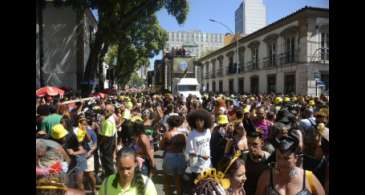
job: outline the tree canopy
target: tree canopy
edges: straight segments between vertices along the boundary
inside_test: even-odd
[[[128,80],[132,72],[142,65],[147,63],[149,57],[156,55],[163,47],[167,39],[167,34],[160,26],[156,17],[155,13],[161,9],[165,8],[170,15],[174,16],[179,24],[182,24],[186,19],[189,8],[187,0],[131,0],[127,1],[123,0],[73,0],[67,2],[79,10],[83,10],[87,8],[96,9],[98,14],[99,19],[95,39],[91,46],[91,51],[88,60],[83,80],[88,81],[95,79],[97,68],[101,66],[104,57],[108,50],[109,46],[116,47],[117,51],[117,65],[115,68],[116,76],[119,83],[123,84]],[[83,87],[83,94],[88,94],[91,90],[90,85]]]

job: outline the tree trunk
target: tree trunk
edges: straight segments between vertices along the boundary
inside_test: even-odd
[[[98,63],[99,71],[99,88],[100,90],[104,89],[104,83],[105,79],[103,73],[103,65],[104,57],[108,50],[109,46],[109,42],[105,42],[103,47],[100,53],[100,55]]]

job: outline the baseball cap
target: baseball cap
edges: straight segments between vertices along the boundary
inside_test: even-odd
[[[227,115],[219,115],[218,118],[217,123],[220,125],[228,124],[228,119]]]
[[[53,126],[51,130],[51,137],[55,139],[61,139],[67,135],[68,133],[68,131],[64,128],[62,124],[57,124]]]

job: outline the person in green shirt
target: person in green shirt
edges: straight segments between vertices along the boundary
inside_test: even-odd
[[[47,116],[42,120],[41,127],[40,131],[41,130],[45,131],[49,136],[51,131],[51,130],[53,126],[60,123],[62,116],[58,114],[57,115],[57,110],[55,106],[53,105],[51,106],[49,106],[50,115]]]
[[[154,184],[151,178],[142,175],[137,167],[138,165],[136,154],[132,148],[128,147],[124,147],[118,151],[116,161],[117,173],[111,175],[104,180],[99,191],[99,195],[158,195]]]

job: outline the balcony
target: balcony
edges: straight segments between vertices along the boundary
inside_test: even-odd
[[[296,63],[300,62],[299,61],[299,49],[295,50],[293,51],[295,52],[286,52],[279,54],[279,63],[282,67],[282,65],[286,65]]]
[[[217,77],[223,77],[223,68],[218,68],[217,71]]]
[[[319,63],[328,64],[329,62],[329,48],[318,48],[310,57],[310,62],[314,62]]]
[[[239,63],[238,72],[239,73],[244,73],[245,71],[245,67],[243,62],[241,63]]]
[[[237,73],[237,68],[236,64],[230,64],[227,68],[226,66],[227,74],[227,75],[231,75]]]
[[[262,64],[263,69],[269,69],[274,68],[278,66],[277,61],[278,63],[278,55],[274,55],[272,56],[266,57],[262,59]]]
[[[205,73],[204,75],[204,79],[209,79],[209,73]]]
[[[215,70],[213,70],[211,74],[211,77],[209,78],[216,78]]]
[[[259,70],[259,61],[255,62],[254,61],[250,61],[246,63],[247,65],[245,71],[248,72],[252,71]]]

